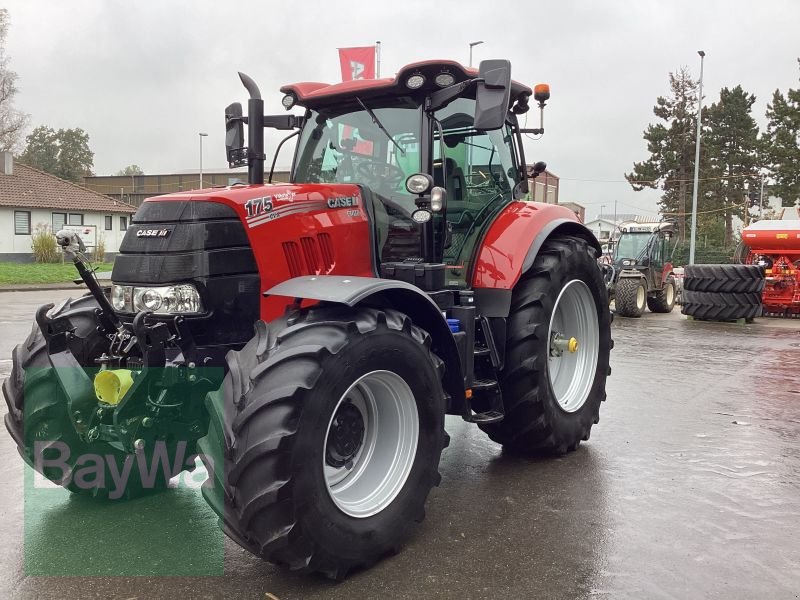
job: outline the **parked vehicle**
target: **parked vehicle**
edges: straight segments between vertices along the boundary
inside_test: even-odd
[[[444,429],[445,414],[459,415],[512,452],[564,454],[588,439],[604,399],[611,344],[608,298],[596,261],[601,246],[567,207],[524,202],[528,184],[522,136],[519,119],[533,98],[542,110],[550,94],[546,85],[531,88],[510,79],[510,62],[492,59],[474,70],[449,61],[426,61],[402,67],[396,78],[335,84],[299,83],[282,87],[284,108],[302,107],[303,115],[264,116],[261,94],[252,78],[239,74],[250,95],[247,116],[238,102],[226,108],[227,154],[231,166],[248,165],[249,184],[171,194],[147,199],[136,213],[114,265],[108,299],[83,260],[79,241],[65,232],[60,239],[92,293],[86,297],[39,309],[30,337],[13,351],[13,372],[2,388],[10,410],[5,422],[25,461],[71,491],[110,498],[130,497],[161,485],[195,461],[178,461],[179,453],[201,456],[211,476],[202,492],[234,541],[260,557],[295,570],[318,571],[336,579],[399,548],[423,516],[427,495],[440,480],[437,465],[449,439]],[[75,476],[86,453],[108,457],[105,473],[164,457],[171,467],[153,481],[134,474],[123,490]],[[298,138],[289,184],[264,184],[264,127],[290,131]],[[54,457],[61,443],[72,451]]]
[[[674,223],[670,221],[643,223],[629,221],[620,224],[613,250],[613,256],[610,267],[606,267],[606,279],[610,299],[614,300],[616,313],[624,317],[640,317],[647,306],[652,312],[669,313],[674,307],[676,296],[676,285],[671,262],[672,251],[675,247],[671,244],[674,231]]]
[[[745,264],[753,264],[761,267],[766,277],[761,298],[764,316],[787,317],[800,317],[800,220],[760,220],[742,230],[742,241],[745,245],[744,260]]]

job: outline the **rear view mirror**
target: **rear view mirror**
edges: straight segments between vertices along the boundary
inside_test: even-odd
[[[479,78],[483,80],[477,83],[475,112],[474,119],[474,127],[481,131],[501,129],[505,123],[509,106],[511,90],[511,65],[509,60],[485,60],[480,63],[479,70]]]
[[[247,150],[244,144],[244,130],[242,104],[237,102],[230,105],[225,109],[226,135],[225,141],[226,147],[226,153],[230,168],[247,165]]]

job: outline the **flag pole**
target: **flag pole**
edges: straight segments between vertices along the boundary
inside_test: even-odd
[[[381,42],[376,40],[376,79],[380,79],[381,54]]]

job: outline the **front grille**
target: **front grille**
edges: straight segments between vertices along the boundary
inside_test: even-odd
[[[153,200],[144,202],[135,215],[122,243],[112,273],[112,280],[117,284],[156,285],[190,282],[197,287],[209,315],[190,318],[193,338],[198,346],[239,346],[252,338],[253,324],[259,317],[261,283],[257,265],[243,223],[233,208],[219,202]],[[138,231],[157,232],[153,235],[137,235]]]

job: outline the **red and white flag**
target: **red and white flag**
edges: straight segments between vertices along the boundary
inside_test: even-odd
[[[368,46],[366,47],[339,48],[339,54],[342,77],[342,81],[358,80],[365,79],[375,79],[376,75],[376,50],[375,46]]]

